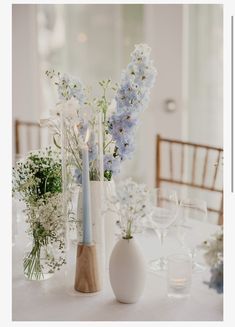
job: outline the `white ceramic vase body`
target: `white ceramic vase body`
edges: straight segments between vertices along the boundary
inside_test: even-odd
[[[110,282],[114,293],[118,301],[124,303],[134,303],[138,301],[144,290],[146,279],[147,271],[146,266],[146,262],[142,250],[137,242],[136,242],[134,238],[128,240],[126,239],[120,239],[116,244],[113,250],[110,258],[109,269]]]

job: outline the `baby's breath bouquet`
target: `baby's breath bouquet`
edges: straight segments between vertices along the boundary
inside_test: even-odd
[[[139,184],[130,179],[119,183],[116,188],[116,195],[109,198],[109,204],[110,202],[109,210],[116,212],[119,219],[117,222],[117,225],[122,237],[125,239],[131,239],[135,233],[142,232],[144,228],[144,224],[145,220],[150,213],[151,215],[152,208],[150,200],[150,192],[144,184]]]
[[[25,158],[19,161],[13,169],[13,196],[16,195],[26,204],[25,214],[28,227],[27,232],[32,239],[32,243],[24,258],[24,273],[27,278],[33,280],[39,280],[48,278],[65,263],[65,239],[64,234],[65,232],[62,211],[62,184],[61,163],[60,154],[48,147],[47,149],[30,152]]]

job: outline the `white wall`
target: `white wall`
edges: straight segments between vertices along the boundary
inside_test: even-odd
[[[12,68],[13,75],[12,84],[13,112],[13,117],[25,120],[39,120],[40,104],[40,96],[38,76],[38,60],[37,32],[36,7],[33,5],[20,5],[14,4],[12,7]]]
[[[204,4],[206,5],[187,5],[185,13],[186,17],[186,22],[187,36],[185,41],[188,58],[188,62],[185,62],[185,69],[187,73],[188,95],[187,103],[188,113],[188,139],[194,142],[208,144],[221,147],[223,144],[223,5]]]

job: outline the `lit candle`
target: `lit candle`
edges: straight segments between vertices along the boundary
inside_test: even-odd
[[[83,165],[82,170],[82,179],[83,201],[83,243],[86,244],[91,244],[92,242],[92,233],[91,214],[91,210],[90,189],[89,168],[89,158],[88,147],[87,143],[89,138],[89,130],[87,130],[87,134],[86,136],[85,143],[82,150],[82,161]]]

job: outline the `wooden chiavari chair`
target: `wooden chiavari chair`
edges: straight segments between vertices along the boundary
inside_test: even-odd
[[[25,121],[15,120],[15,150],[16,156],[22,155],[23,154],[34,149],[39,149],[41,146],[41,133],[40,124],[36,122],[29,122]]]
[[[222,160],[223,152],[222,148],[182,141],[173,139],[163,138],[159,135],[157,135],[156,164],[156,187],[161,187],[163,183],[168,184],[173,184],[179,188],[183,187],[187,189],[199,189],[205,192],[219,195],[219,207],[212,207],[208,206],[208,213],[216,214],[218,218],[218,224],[223,224],[223,191],[222,174],[219,174],[220,167],[220,163]],[[210,158],[213,155],[214,160],[213,164],[209,164]],[[176,162],[178,165],[178,172],[177,177],[175,172]],[[177,146],[177,152],[173,150]],[[178,158],[176,157],[176,153],[178,153]],[[218,200],[213,202],[217,204]],[[162,157],[164,153],[165,159]],[[191,156],[191,160],[189,160],[190,154]],[[162,173],[164,169],[166,173]],[[200,172],[198,171],[200,165]]]

